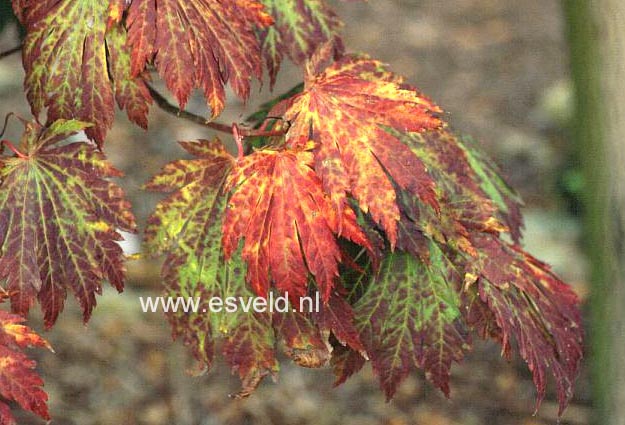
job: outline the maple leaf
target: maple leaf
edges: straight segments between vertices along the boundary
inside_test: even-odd
[[[361,332],[361,338],[387,399],[391,399],[399,384],[414,367],[423,369],[428,379],[449,396],[449,373],[452,361],[460,361],[470,344],[459,308],[460,304],[454,267],[435,244],[430,243],[430,264],[425,263],[408,254],[397,251],[388,255],[361,298],[354,305],[357,326]]]
[[[126,109],[128,117],[131,121],[143,128],[147,130],[148,124],[147,119],[150,105],[152,101],[150,93],[145,81],[148,76],[133,77],[131,73],[130,62],[130,54],[127,48],[127,34],[122,27],[115,25],[107,32],[106,40],[109,56],[109,67],[113,82],[115,98],[120,109]]]
[[[26,75],[24,84],[33,114],[38,117],[45,107],[49,123],[59,119],[77,119],[94,124],[85,131],[87,135],[101,145],[107,132],[112,126],[114,115],[114,97],[121,106],[126,107],[130,119],[145,127],[150,98],[143,81],[130,76],[128,55],[123,28],[118,27],[107,34],[107,25],[111,13],[117,13],[118,7],[110,9],[109,6],[118,2],[87,0],[69,0],[53,1],[25,0],[13,5],[18,10],[27,33],[24,43],[23,59]]]
[[[216,340],[223,339],[223,352],[232,369],[238,372],[243,382],[243,388],[237,396],[244,396],[254,389],[264,376],[277,371],[277,363],[274,357],[274,338],[270,315],[240,309],[235,312],[213,312],[208,304],[213,296],[224,300],[228,297],[249,297],[253,294],[247,287],[245,281],[245,266],[239,253],[233,254],[229,261],[225,261],[221,244],[221,226],[227,199],[223,190],[225,179],[234,162],[234,158],[225,151],[218,140],[210,141],[202,140],[197,142],[182,142],[183,149],[194,155],[194,159],[175,161],[166,165],[161,173],[156,176],[146,185],[147,189],[173,193],[158,205],[154,214],[149,218],[146,230],[146,241],[148,249],[155,253],[167,253],[162,272],[166,294],[172,297],[197,298],[203,301],[196,312],[190,313],[180,311],[167,313],[175,336],[180,336],[190,346],[196,358],[209,367],[213,361]]]
[[[47,404],[48,395],[42,390],[43,381],[35,371],[36,363],[20,351],[28,347],[43,347],[52,350],[50,346],[44,339],[22,324],[26,319],[0,310],[0,425],[17,425],[6,402],[14,401],[24,409],[32,412],[47,420],[50,419]]]
[[[577,307],[578,299],[571,289],[553,274],[547,265],[537,260],[515,245],[511,245],[489,234],[475,240],[480,254],[479,261],[472,263],[471,272],[474,279],[468,282],[468,291],[473,291],[473,296],[468,298],[469,324],[477,328],[482,336],[493,336],[500,341],[504,355],[509,356],[511,352],[511,340],[515,338],[521,357],[527,362],[537,389],[537,410],[545,394],[546,373],[549,368],[556,382],[561,414],[572,396],[573,387],[583,353],[582,348],[583,333],[580,313]]]
[[[261,0],[266,10],[274,19],[274,25],[268,27],[261,32],[262,47],[272,86],[274,85],[283,57],[287,56],[296,64],[300,65],[305,63],[321,45],[329,41],[333,41],[337,48],[341,49],[341,43],[337,31],[343,24],[323,0]]]
[[[500,223],[500,230],[508,232],[516,242],[520,239],[523,225],[520,210],[522,203],[519,195],[506,183],[497,167],[470,139],[458,137],[448,129],[418,133],[411,133],[398,135],[424,162],[437,182],[437,186],[446,192],[449,203],[454,203],[459,214],[468,215],[467,210],[481,210],[485,219],[491,218],[490,228],[496,226],[495,219]],[[482,226],[486,225],[482,219]]]
[[[224,109],[225,95],[224,85],[228,82],[239,97],[245,99],[249,96],[251,78],[255,77],[260,80],[262,76],[262,58],[259,42],[255,33],[256,26],[262,28],[272,23],[271,17],[262,10],[262,5],[254,0],[234,0],[230,1],[208,0],[134,0],[128,9],[127,24],[132,56],[131,65],[132,75],[139,75],[149,63],[153,62],[158,72],[176,98],[181,108],[185,107],[192,89],[199,88],[203,91],[214,117]]]
[[[520,237],[521,224],[520,215],[520,201],[517,195],[505,185],[504,181],[491,170],[483,160],[470,161],[466,153],[468,149],[461,140],[446,129],[440,129],[431,131],[403,133],[392,129],[386,128],[389,133],[396,137],[412,151],[426,167],[430,176],[436,181],[435,193],[436,205],[425,202],[416,194],[399,186],[395,180],[391,179],[396,195],[396,203],[399,209],[399,216],[396,247],[426,261],[429,255],[428,240],[434,240],[443,245],[472,256],[477,256],[477,251],[471,242],[472,235],[484,232],[495,234],[509,232],[515,241]],[[473,152],[472,157],[481,158],[481,154]]]
[[[162,172],[152,178],[145,186],[148,190],[174,193],[158,204],[155,211],[148,220],[145,232],[146,248],[153,253],[167,253],[162,272],[167,293],[173,296],[177,295],[185,297],[204,296],[206,287],[214,286],[219,272],[220,250],[219,240],[221,231],[221,219],[225,205],[225,197],[219,197],[219,188],[228,170],[232,165],[232,157],[226,152],[218,141],[200,141],[195,143],[182,141],[181,146],[188,152],[196,156],[195,159],[174,161],[166,165]],[[212,364],[213,349],[211,328],[201,321],[196,324],[186,313],[174,312],[168,316],[176,335],[182,335],[185,342],[191,346],[196,357],[208,365]]]
[[[364,352],[365,349],[360,340],[359,332],[354,323],[354,313],[351,306],[345,298],[335,291],[331,295],[327,303],[320,305],[320,310],[313,312],[314,319],[319,329],[327,332],[331,332],[340,344],[348,347],[359,352]]]
[[[285,345],[284,353],[300,366],[316,368],[322,367],[327,364],[330,358],[330,349],[322,332],[316,324],[310,314],[296,311],[287,311],[282,313],[277,313],[273,315],[273,324],[276,334],[280,336]]]
[[[295,147],[312,140],[314,144],[315,171],[321,178],[325,192],[329,194],[339,211],[345,208],[347,194],[358,200],[359,207],[381,225],[394,248],[397,238],[397,221],[401,218],[396,199],[395,183],[401,188],[415,194],[426,203],[437,208],[434,180],[429,176],[423,163],[405,144],[384,128],[390,128],[405,132],[439,128],[444,124],[435,114],[441,110],[414,89],[403,86],[400,78],[385,70],[381,63],[364,57],[348,56],[336,62],[317,75],[307,75],[304,92],[276,106],[273,115],[279,115],[285,110],[283,117],[291,123],[287,136],[287,146]],[[307,67],[313,71],[323,60],[323,52]]]
[[[362,354],[348,347],[338,344],[333,346],[332,356],[330,361],[335,377],[334,387],[336,387],[342,384],[353,375],[362,369],[362,367],[366,364],[367,360]]]
[[[338,266],[341,261],[341,254],[337,239],[339,235],[364,247],[369,247],[368,241],[358,226],[354,212],[348,208],[338,211],[323,192],[320,180],[312,169],[313,153],[303,150],[260,150],[239,160],[228,182],[227,190],[232,191],[223,225],[223,239],[224,251],[227,258],[237,247],[240,239],[245,238],[242,254],[248,266],[247,279],[257,294],[264,296],[268,293],[272,280],[278,289],[297,299],[308,292],[309,272],[313,277],[325,303],[328,299],[338,274]]]
[[[69,136],[88,127],[85,122],[58,120],[46,128],[34,122],[25,123],[25,131],[20,144],[21,152],[15,156],[1,156],[0,181],[0,253],[0,282],[4,281],[10,297],[13,311],[25,316],[36,299],[40,302],[47,328],[52,326],[63,307],[67,291],[73,292],[82,307],[84,320],[88,320],[96,303],[95,294],[101,293],[101,281],[106,280],[120,292],[123,288],[123,253],[117,242],[122,239],[116,229],[134,232],[136,225],[128,203],[121,188],[105,179],[121,175],[93,145],[84,142],[60,143]]]

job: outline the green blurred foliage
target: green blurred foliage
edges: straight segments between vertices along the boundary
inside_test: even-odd
[[[13,11],[10,0],[0,0],[0,32],[4,31],[6,27],[12,24],[18,25],[19,30],[20,40],[26,34],[23,28],[18,22]]]

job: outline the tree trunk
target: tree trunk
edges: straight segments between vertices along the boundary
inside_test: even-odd
[[[625,0],[564,0],[567,15],[573,75],[577,97],[577,112],[574,131],[579,155],[585,177],[585,213],[586,245],[592,262],[591,325],[587,332],[591,346],[591,353],[587,361],[592,368],[593,394],[596,410],[595,423],[603,425],[625,425]]]

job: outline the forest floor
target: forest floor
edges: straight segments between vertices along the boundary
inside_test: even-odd
[[[277,384],[267,381],[248,399],[236,402],[227,397],[237,390],[238,381],[219,361],[205,377],[189,377],[193,363],[180,342],[172,342],[168,325],[162,314],[141,313],[138,297],[159,294],[158,262],[142,260],[129,263],[129,282],[123,295],[107,287],[88,326],[83,326],[75,303],[71,301],[55,327],[46,333],[57,354],[35,352],[49,395],[54,425],[215,425],[219,424],[412,425],[533,425],[557,423],[557,406],[551,381],[548,396],[537,414],[533,416],[535,391],[528,370],[518,358],[510,362],[501,359],[499,348],[490,342],[478,343],[463,363],[453,367],[451,396],[448,400],[419,376],[411,375],[401,386],[395,399],[386,404],[369,367],[339,388],[332,388],[332,371],[302,369],[284,360]],[[336,2],[337,9],[346,22],[345,42],[349,50],[366,52],[384,61],[444,107],[455,131],[473,136],[495,158],[512,185],[520,191],[525,200],[526,231],[524,240],[528,250],[547,262],[585,298],[588,291],[586,261],[581,252],[579,221],[559,189],[574,166],[566,161],[572,148],[567,139],[567,125],[571,112],[571,97],[562,16],[558,0],[373,0],[369,2]],[[211,137],[205,129],[171,117],[153,107],[150,130],[145,133],[130,126],[120,114],[105,149],[113,163],[128,174],[120,182],[131,197],[141,224],[159,197],[141,192],[140,186],[169,159],[182,155],[175,141]],[[0,62],[0,117],[10,111],[29,114],[21,88],[23,75],[17,55]],[[576,395],[560,423],[578,425],[590,423],[590,396],[586,368],[577,383]],[[224,120],[241,120],[260,100],[269,98],[266,87],[259,98],[245,105],[235,100]],[[297,83],[298,70],[286,67],[276,93]],[[43,423],[24,413],[18,422],[22,425]],[[201,98],[193,99],[189,108],[206,113]],[[2,48],[13,46],[15,37],[5,34],[0,41]],[[34,314],[30,323],[40,330],[40,317]],[[8,137],[15,138],[19,129],[14,124]]]

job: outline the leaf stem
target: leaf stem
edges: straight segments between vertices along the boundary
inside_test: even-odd
[[[237,147],[237,159],[240,160],[242,159],[245,153],[245,150],[243,144],[243,137],[240,133],[239,128],[235,122],[232,126],[232,133],[236,143]]]
[[[1,144],[5,146],[10,150],[16,154],[19,158],[24,159],[28,159],[29,157],[30,156],[24,154],[17,149],[10,141],[4,139],[0,141],[0,145]]]

